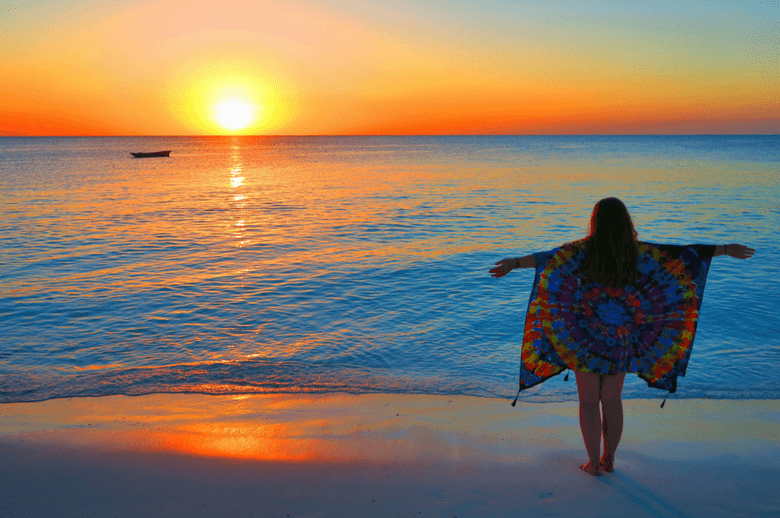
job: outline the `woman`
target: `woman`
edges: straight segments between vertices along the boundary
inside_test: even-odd
[[[741,259],[751,258],[755,250],[739,244],[674,246],[639,242],[630,216],[624,204],[616,198],[604,198],[593,208],[588,237],[551,251],[500,260],[490,272],[493,277],[502,277],[515,268],[537,268],[526,320],[520,376],[520,390],[533,386],[567,369],[575,370],[579,400],[580,425],[589,461],[580,468],[594,477],[613,470],[614,457],[623,431],[622,391],[626,372],[635,372],[651,386],[675,392],[677,375],[684,375],[691,349],[710,259],[714,256],[727,255]],[[604,455],[600,457],[600,442],[603,433]]]

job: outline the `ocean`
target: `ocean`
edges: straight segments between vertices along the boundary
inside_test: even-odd
[[[617,196],[628,206],[641,240],[660,243],[742,243],[757,249],[753,259],[714,258],[706,286],[700,321],[688,370],[673,398],[777,399],[780,395],[780,187],[780,136],[485,136],[0,138],[0,403],[34,401],[65,397],[184,392],[216,394],[288,392],[409,393],[513,398],[516,391],[523,323],[534,272],[520,269],[498,280],[487,273],[497,260],[549,249],[584,236],[593,206],[602,197]],[[521,402],[576,401],[576,383],[559,376],[520,394]],[[624,398],[661,398],[666,395],[628,374]],[[170,158],[132,159],[129,152],[172,149]]]

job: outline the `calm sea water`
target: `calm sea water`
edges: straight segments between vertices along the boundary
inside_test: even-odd
[[[680,379],[677,397],[780,398],[780,271],[780,136],[634,136],[482,137],[74,138],[0,138],[0,402],[34,401],[57,397],[164,392],[392,392],[514,397],[523,320],[533,277],[532,270],[520,270],[498,280],[486,272],[499,259],[548,249],[583,236],[593,204],[604,196],[619,196],[629,207],[642,240],[675,244],[740,242],[758,249],[753,260],[715,258],[708,278],[698,331],[687,377]],[[522,394],[522,401],[576,400],[576,384],[560,376]],[[664,397],[631,374],[626,381],[625,398]],[[169,159],[131,159],[129,151],[173,149]]]

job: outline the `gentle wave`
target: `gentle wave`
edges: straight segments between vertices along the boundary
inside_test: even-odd
[[[459,395],[507,399],[508,404],[515,395],[509,379],[499,391],[491,390],[478,380],[467,380],[457,376],[426,377],[423,373],[401,373],[383,369],[293,361],[279,362],[252,360],[240,362],[224,362],[145,368],[105,368],[76,373],[5,375],[0,383],[0,403],[41,401],[56,398],[123,395],[134,396],[158,393],[195,393],[215,395],[266,393],[345,393],[358,394],[381,393],[404,394]],[[745,387],[725,387],[719,384],[690,384],[681,378],[682,391],[673,395],[673,399],[707,398],[712,399],[777,399],[777,387],[769,380],[763,386]],[[565,375],[560,375],[547,383],[547,390],[532,389],[522,394],[522,401],[542,403],[576,400],[576,385],[570,372],[570,379],[564,381]],[[623,398],[662,398],[668,394],[648,388],[640,379],[628,378]]]
[[[33,374],[4,376],[0,388],[5,402],[39,401],[53,398],[119,395],[141,395],[155,393],[181,393],[234,394],[288,392],[411,393],[449,393],[441,389],[435,381],[422,378],[391,376],[376,370],[360,367],[338,366],[290,361],[276,362],[253,360],[253,361],[208,363],[147,368],[101,369],[77,373],[61,374]],[[474,388],[464,384],[461,390],[466,393]]]

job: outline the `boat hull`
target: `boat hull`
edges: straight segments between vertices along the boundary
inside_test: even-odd
[[[167,151],[147,152],[132,152],[131,155],[135,158],[144,158],[165,157],[169,157],[171,150],[165,150]]]

